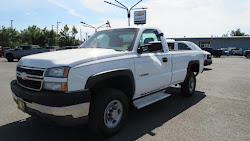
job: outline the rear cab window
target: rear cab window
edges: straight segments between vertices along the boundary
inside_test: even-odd
[[[170,51],[174,51],[174,43],[168,43],[169,52]]]

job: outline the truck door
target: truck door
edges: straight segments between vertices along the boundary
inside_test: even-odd
[[[153,92],[155,90],[159,90],[159,89],[167,87],[170,83],[171,79],[171,58],[170,54],[164,51],[163,47],[157,51],[152,52],[148,52],[146,51],[141,54],[140,55],[139,53],[135,59],[135,72],[136,88],[136,92],[134,98],[137,98],[147,93]],[[151,41],[161,41],[161,37],[157,36],[158,34],[156,30],[146,29],[142,34],[140,41],[140,46],[147,44]],[[163,36],[162,39],[164,39]]]
[[[21,52],[20,50],[21,54],[20,52],[20,58],[24,56],[25,56],[29,55],[31,50],[31,46],[23,46]]]
[[[21,57],[23,53],[22,49],[23,51],[23,46],[20,46],[16,49],[15,49],[13,54],[14,58],[21,58]]]

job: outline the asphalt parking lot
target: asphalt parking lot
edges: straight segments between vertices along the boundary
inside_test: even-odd
[[[179,88],[173,87],[169,88],[167,92],[173,95],[168,98],[137,111],[131,110],[126,126],[121,132],[106,140],[164,140],[173,141],[194,140],[237,141],[250,140],[250,63],[250,59],[236,57],[229,57],[213,58],[213,64],[205,68],[205,71],[197,77],[196,94],[189,98],[181,97]],[[87,125],[75,127],[64,127],[47,124],[40,120],[32,117],[18,110],[12,98],[9,84],[11,80],[15,79],[15,67],[18,62],[7,62],[5,58],[0,58],[0,140],[5,141],[35,140],[38,141],[61,140],[61,141],[68,140],[74,141],[83,140],[99,140],[104,139],[92,134],[87,127]]]

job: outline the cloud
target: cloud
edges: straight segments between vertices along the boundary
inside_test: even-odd
[[[246,7],[242,12],[233,11],[232,7],[237,4],[237,9],[242,9],[244,6],[240,7],[239,1],[231,1],[230,6],[226,6],[224,5],[230,3],[226,0],[204,0],[200,1],[194,0],[180,0],[176,1],[168,0],[149,0],[139,5],[143,7],[148,7],[147,14],[147,26],[161,27],[166,36],[171,37],[180,37],[187,36],[185,37],[196,36],[207,36],[216,35],[220,36],[230,30],[237,28],[245,28],[249,27],[250,19],[246,19],[249,15],[250,10],[246,10]]]
[[[53,3],[51,4],[57,5],[57,6],[67,10],[71,15],[85,19],[85,17],[77,13],[76,12],[75,10],[69,7],[65,4],[62,2],[57,1],[59,0],[48,0],[48,2]]]
[[[24,14],[26,15],[30,15],[32,14],[28,12],[26,13]]]
[[[80,0],[82,5],[83,6],[87,8],[91,9],[98,12],[113,12],[119,10],[117,9],[123,10],[119,8],[108,4],[103,2],[105,1],[103,0]],[[105,0],[111,2],[118,5],[114,0]]]

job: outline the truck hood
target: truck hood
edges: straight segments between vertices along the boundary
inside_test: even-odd
[[[19,61],[18,65],[27,66],[27,67],[44,68],[48,68],[64,66],[68,66],[72,67],[79,64],[92,61],[108,58],[125,55],[125,53],[123,52],[119,52],[111,49],[93,48],[83,48],[79,49],[73,49],[58,51],[42,53],[28,56],[24,57]]]
[[[212,54],[206,51],[202,51],[205,53],[203,54],[210,55]]]

